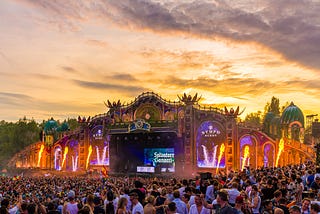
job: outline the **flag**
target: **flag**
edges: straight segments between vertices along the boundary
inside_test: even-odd
[[[102,175],[106,178],[108,178],[108,171],[105,165],[104,164],[101,170]]]

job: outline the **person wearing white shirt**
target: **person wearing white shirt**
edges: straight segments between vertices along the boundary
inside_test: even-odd
[[[196,195],[195,198],[195,204],[193,204],[190,208],[189,214],[210,214],[210,210],[204,207],[200,195]]]
[[[130,201],[131,201],[133,206],[132,210],[132,214],[144,214],[144,212],[142,204],[138,201],[139,197],[137,193],[134,192],[130,194]]]

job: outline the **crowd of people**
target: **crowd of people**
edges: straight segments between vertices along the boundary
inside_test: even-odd
[[[59,176],[37,177],[29,177],[25,176],[17,179],[7,176],[0,177],[0,199],[1,203],[0,214],[112,214],[163,214],[167,213],[192,214],[276,214],[313,214],[320,213],[320,174],[320,167],[316,167],[311,161],[303,164],[276,168],[266,168],[252,169],[248,167],[239,172],[233,171],[226,173],[221,172],[209,178],[203,179],[199,176],[189,179],[170,177],[110,177],[106,178],[82,177],[63,177]]]

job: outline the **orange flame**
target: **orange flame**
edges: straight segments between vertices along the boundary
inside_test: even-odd
[[[44,145],[42,144],[39,151],[38,156],[38,160],[37,167],[40,167],[40,163],[42,155],[44,149]]]
[[[281,138],[279,142],[279,148],[276,160],[276,168],[278,166],[278,162],[281,154],[284,149],[284,140]]]
[[[219,167],[222,157],[222,156],[224,153],[225,149],[225,145],[223,144],[221,144],[219,153],[217,166],[216,171],[216,175],[218,173]]]
[[[244,153],[242,161],[242,164],[241,171],[243,171],[245,164],[245,163],[249,157],[250,154],[249,150],[249,146],[246,145],[244,148]]]
[[[68,147],[65,147],[63,157],[61,168],[62,169],[64,165],[68,151]]]
[[[88,154],[86,162],[86,170],[88,168],[89,162],[90,157],[92,152],[92,147],[90,144]]]

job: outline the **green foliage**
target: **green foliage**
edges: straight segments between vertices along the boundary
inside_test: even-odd
[[[69,129],[72,130],[74,130],[78,128],[79,126],[80,128],[80,126],[77,119],[73,118],[69,118],[68,117],[67,122],[69,126]]]
[[[244,122],[245,125],[249,127],[260,128],[262,124],[261,122],[262,120],[261,115],[261,111],[256,112],[252,113],[246,115]]]
[[[273,96],[271,99],[271,103],[268,102],[265,107],[265,114],[269,112],[271,112],[275,114],[275,115],[279,115],[280,113],[280,111],[279,98],[277,98]]]
[[[39,124],[33,120],[28,120],[27,118],[23,118],[15,123],[3,121],[4,120],[0,121],[0,168],[5,167],[12,156],[18,152],[22,150],[26,147],[41,140],[40,134],[44,127],[46,120]],[[75,129],[79,126],[76,119],[68,119],[67,122],[71,130]]]
[[[40,129],[37,123],[33,120],[28,120],[24,118],[15,123],[10,123],[3,121],[0,122],[0,168],[4,167],[10,158],[16,153],[20,151],[27,146],[38,141],[39,141],[39,137]]]

